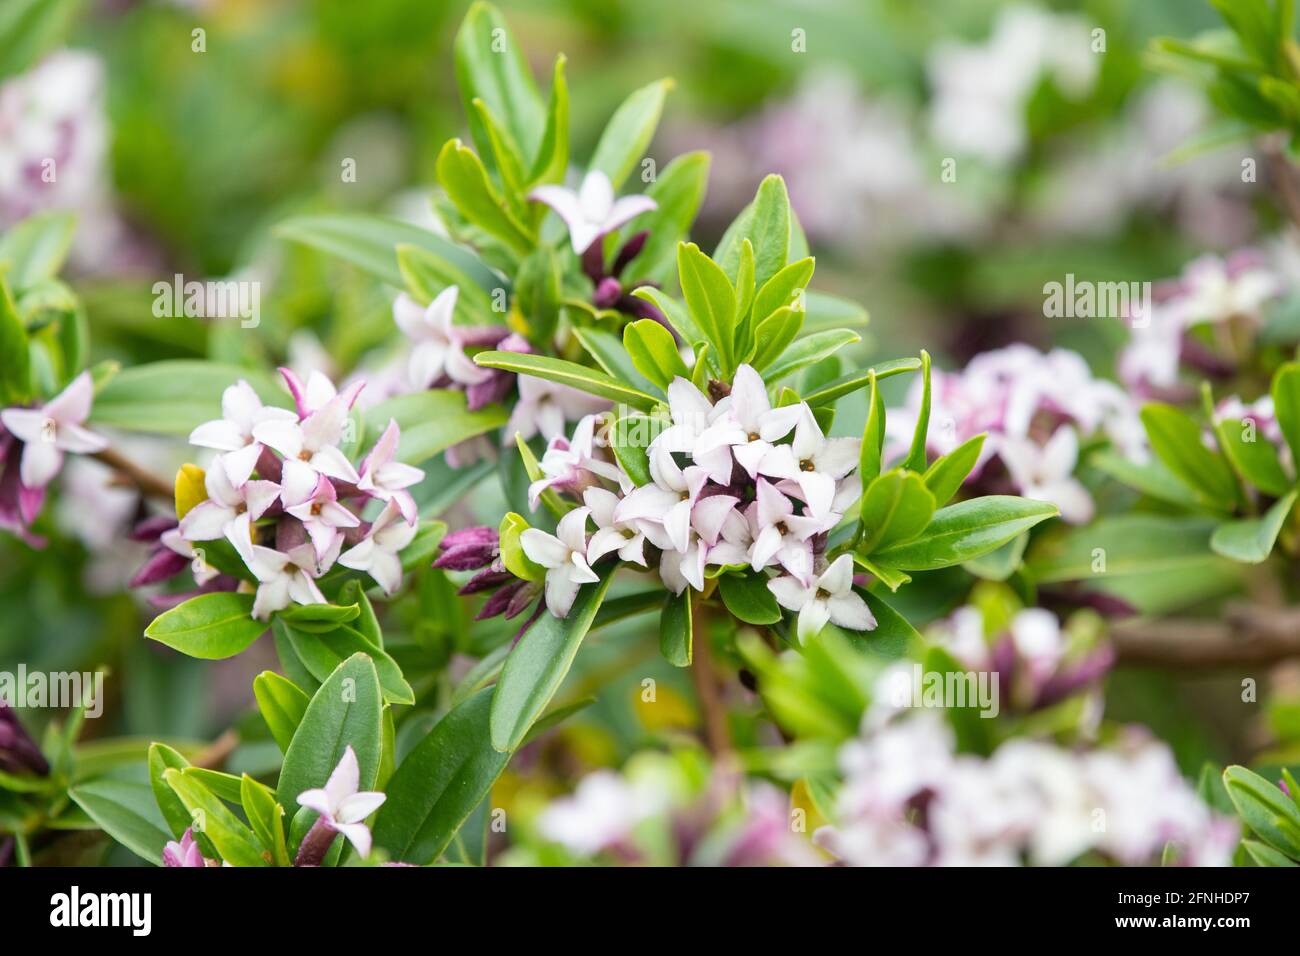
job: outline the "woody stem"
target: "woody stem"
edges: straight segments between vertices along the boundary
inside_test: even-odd
[[[691,674],[704,721],[705,741],[710,752],[716,756],[728,753],[733,749],[725,708],[721,699],[710,645],[705,602],[695,602],[692,618],[692,655]]]
[[[122,482],[133,486],[145,496],[156,498],[171,502],[174,498],[174,490],[168,482],[142,468],[111,448],[107,448],[90,456],[112,468]]]

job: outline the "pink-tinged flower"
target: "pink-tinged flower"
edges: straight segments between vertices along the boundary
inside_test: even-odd
[[[427,389],[445,376],[457,384],[469,386],[487,382],[492,376],[491,370],[477,366],[464,351],[465,345],[480,344],[471,339],[471,327],[457,326],[453,320],[458,294],[458,286],[449,286],[441,291],[427,307],[422,307],[404,292],[394,301],[393,312],[395,322],[413,344],[408,366],[409,380],[414,389]],[[492,344],[504,337],[507,330],[494,328],[489,330],[493,338]]]
[[[603,488],[589,487],[583,494],[583,500],[597,529],[588,542],[586,556],[590,565],[609,553],[616,552],[620,560],[646,566],[644,551],[645,535],[634,522],[625,523],[616,520],[615,513],[620,499],[615,493]]]
[[[1059,507],[1062,519],[1079,525],[1091,519],[1095,509],[1090,494],[1073,475],[1078,459],[1078,438],[1074,428],[1067,425],[1058,428],[1047,442],[1041,445],[1029,438],[1021,439],[1006,437],[1000,447],[999,454],[1020,494],[1026,497],[1051,502]]]
[[[281,486],[267,480],[249,480],[238,486],[232,484],[228,472],[219,458],[205,473],[205,486],[209,498],[192,508],[180,522],[179,530],[182,536],[189,541],[204,541],[226,537],[237,547],[250,540],[251,523],[260,518],[281,494]]]
[[[856,438],[827,438],[806,404],[798,407],[800,412],[792,444],[772,447],[764,456],[758,470],[766,475],[782,479],[778,487],[789,494],[795,494],[803,500],[812,514],[824,517],[832,514],[838,483],[858,466],[861,441]]]
[[[680,595],[688,586],[698,591],[703,590],[707,555],[705,545],[697,538],[692,538],[684,549],[680,550],[666,548],[661,551],[659,571],[663,583],[675,594]]]
[[[342,440],[350,406],[347,394],[340,394],[312,413],[300,423],[274,420],[260,423],[254,427],[254,437],[284,456],[281,482],[297,488],[303,487],[308,479],[308,472],[354,484],[359,480],[359,475],[337,445]]]
[[[598,581],[599,577],[591,568],[587,559],[586,523],[590,513],[590,508],[580,507],[569,512],[559,521],[555,536],[536,528],[528,528],[520,535],[520,544],[528,558],[547,569],[545,580],[545,597],[547,607],[554,616],[564,619],[571,608],[581,585]]]
[[[305,791],[297,796],[297,804],[315,811],[320,815],[301,845],[296,865],[319,865],[333,840],[334,834],[342,834],[353,846],[362,858],[368,857],[373,841],[369,829],[363,821],[377,810],[386,800],[385,794],[378,792],[359,792],[360,776],[359,764],[352,746],[348,745],[324,787]],[[320,849],[319,859],[305,859],[305,854],[314,857],[316,849]]]
[[[406,489],[423,479],[424,473],[421,469],[395,460],[400,438],[400,429],[395,420],[391,419],[386,429],[362,463],[357,489],[383,502],[395,501],[402,515],[408,523],[414,523],[417,517],[417,508],[413,497]]]
[[[812,536],[828,529],[828,521],[823,518],[794,514],[793,502],[761,477],[756,483],[756,501],[749,507],[747,515],[753,540],[750,555],[751,566],[756,571],[775,563],[802,581],[809,581],[813,568]]]
[[[45,540],[28,532],[28,526],[33,523],[42,509],[46,494],[46,487],[28,488],[22,483],[20,475],[22,443],[0,423],[0,529],[11,531],[33,547],[42,547]]]
[[[287,553],[251,543],[245,539],[235,543],[246,565],[259,582],[251,615],[258,620],[267,620],[272,612],[286,608],[292,603],[303,604],[321,604],[328,603],[314,580],[322,573],[321,564],[312,545],[306,542],[291,548]]]
[[[415,524],[404,519],[399,505],[391,500],[384,508],[371,526],[366,537],[356,545],[339,556],[338,562],[346,567],[367,573],[391,596],[400,586],[402,579],[402,567],[399,553],[408,546],[418,530]]]
[[[798,613],[797,632],[800,641],[804,642],[820,633],[828,621],[849,630],[864,631],[875,629],[877,622],[864,599],[853,590],[853,563],[850,555],[840,555],[810,586],[790,575],[769,580],[768,586],[781,606]]]
[[[753,542],[752,530],[749,522],[740,511],[734,509],[724,517],[718,541],[710,547],[707,555],[708,563],[713,565],[742,568],[750,565]]]
[[[516,380],[516,374],[502,369],[484,368],[490,375],[483,381],[468,385],[465,389],[467,410],[477,411],[493,403],[503,401],[514,387]],[[531,345],[522,335],[512,333],[507,335],[498,342],[485,342],[486,345],[494,345],[497,350],[529,355],[533,350]]]
[[[286,483],[282,493],[282,498],[294,503],[285,507],[287,513],[301,520],[316,550],[318,560],[323,560],[328,553],[341,543],[343,530],[359,526],[360,518],[338,502],[338,494],[333,484],[329,479],[309,473],[305,476],[300,472],[292,472],[290,481],[299,481],[306,477],[315,479],[313,487],[293,487]]]
[[[162,853],[162,859],[164,867],[175,868],[202,868],[207,866],[207,862],[202,855],[198,844],[193,837],[192,828],[187,828],[180,841],[169,841],[165,846]]]
[[[555,185],[540,185],[529,194],[529,199],[545,203],[563,220],[569,231],[572,247],[576,254],[581,255],[599,238],[617,229],[642,213],[656,209],[658,204],[651,198],[643,195],[631,195],[615,199],[613,186],[608,176],[599,170],[593,170],[587,173],[578,191]]]
[[[530,484],[528,492],[530,507],[535,510],[542,493],[549,489],[577,496],[601,478],[618,481],[622,473],[618,467],[595,456],[596,427],[600,420],[599,415],[586,415],[577,423],[571,440],[561,435],[552,439],[539,464],[543,476]]]
[[[736,371],[730,395],[718,402],[714,411],[720,413],[712,425],[700,436],[693,449],[694,456],[706,455],[720,446],[729,446],[738,463],[752,479],[759,473],[760,465],[774,450],[773,443],[789,434],[804,414],[805,406],[801,404],[772,408],[763,379],[751,366],[742,364]],[[729,462],[723,475],[712,475],[714,480],[726,484],[730,479]]]
[[[62,392],[40,408],[11,407],[0,411],[0,421],[13,436],[23,442],[19,474],[22,485],[28,489],[43,489],[59,472],[65,452],[88,454],[101,451],[108,446],[108,440],[82,427],[90,412],[94,392],[93,381],[89,372],[82,372]]]
[[[338,391],[328,376],[317,370],[311,372],[305,384],[292,369],[282,366],[279,370],[289,390],[294,398],[298,419],[303,420],[323,409],[337,398],[341,398],[341,403],[347,411],[352,408],[366,384],[362,379],[346,385],[342,391]]]
[[[701,444],[722,414],[694,384],[678,376],[667,388],[669,412],[672,424],[662,430],[649,445],[651,454],[658,448],[671,452],[691,455],[694,464],[704,469],[711,479],[720,484],[727,484],[732,479],[733,459],[729,444],[724,440],[712,440],[725,434],[721,426],[711,434],[706,448],[701,451]]]
[[[609,407],[609,402],[589,395],[567,386],[531,376],[518,376],[519,397],[503,432],[502,445],[513,445],[517,435],[526,440],[539,433],[548,441],[564,436],[566,421],[581,419],[585,416],[603,411]]]
[[[708,478],[704,469],[693,465],[681,468],[666,447],[652,444],[648,461],[653,483],[633,489],[616,508],[616,519],[621,522],[638,522],[650,540],[658,546],[685,552],[689,544],[692,522],[692,512]]]
[[[1237,254],[1226,261],[1214,255],[1203,256],[1189,263],[1184,269],[1173,296],[1164,303],[1176,325],[1185,328],[1204,322],[1215,323],[1242,316],[1253,322],[1259,322],[1262,306],[1280,293],[1281,285],[1276,274],[1262,265],[1257,256],[1247,252]]]
[[[222,399],[222,418],[207,422],[194,429],[188,438],[191,444],[227,452],[221,458],[222,465],[226,470],[232,484],[239,486],[249,479],[255,469],[263,447],[253,436],[253,428],[262,421],[277,420],[293,422],[297,420],[295,414],[287,409],[263,405],[255,390],[243,379],[225,389]]]

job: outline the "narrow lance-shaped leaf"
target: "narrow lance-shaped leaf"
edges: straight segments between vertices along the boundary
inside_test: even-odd
[[[686,667],[691,665],[693,657],[693,616],[691,602],[691,592],[689,588],[678,595],[668,595],[660,617],[660,651],[666,661],[676,667]]]
[[[616,110],[603,132],[593,154],[589,169],[602,171],[607,175],[616,190],[623,184],[649,146],[660,117],[665,97],[674,84],[668,79],[662,79],[633,92]]]
[[[882,396],[879,391],[876,372],[869,369],[869,407],[860,449],[859,475],[865,489],[881,473],[883,466],[883,448],[885,437],[886,414]]]
[[[920,537],[874,552],[871,556],[873,562],[882,566],[909,571],[933,570],[965,562],[995,549],[1035,525],[1056,515],[1059,509],[1049,503],[1010,496],[987,496],[957,503],[938,510]]]
[[[652,396],[617,381],[604,373],[576,363],[540,355],[500,351],[489,351],[476,354],[475,361],[480,366],[503,369],[518,374],[531,375],[560,383],[614,401],[649,411],[660,401]]]
[[[923,389],[920,409],[912,441],[908,455],[902,466],[915,472],[925,473],[927,467],[927,447],[931,400],[931,360],[928,352],[922,350],[920,355]]]

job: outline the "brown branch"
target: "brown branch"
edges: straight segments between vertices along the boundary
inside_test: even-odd
[[[229,729],[224,732],[210,745],[196,756],[193,762],[193,766],[208,769],[220,769],[240,743],[240,737],[234,729]]]
[[[1216,669],[1245,664],[1269,664],[1300,655],[1300,608],[1276,608],[1241,604],[1228,606],[1222,619],[1170,619],[1121,623],[1112,628],[1110,638],[1121,664],[1179,669]]]
[[[707,605],[702,601],[696,601],[692,618],[692,655],[691,674],[704,721],[705,741],[709,750],[715,757],[730,753],[733,749],[726,710],[720,696],[720,690],[713,661],[706,616]]]
[[[138,466],[113,449],[107,448],[90,456],[112,468],[122,483],[135,487],[143,495],[170,502],[174,500],[174,489],[170,483]]]

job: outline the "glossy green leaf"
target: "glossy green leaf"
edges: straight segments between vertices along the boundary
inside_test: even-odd
[[[241,804],[251,827],[264,848],[271,854],[273,864],[277,866],[290,866],[292,861],[288,857],[284,808],[278,804],[273,791],[244,774],[241,779]]]
[[[783,355],[802,330],[805,317],[802,311],[785,305],[759,321],[755,331],[755,350],[749,364],[756,370],[764,371]]]
[[[568,385],[579,390],[644,410],[649,410],[658,402],[657,398],[617,381],[603,372],[572,362],[540,355],[488,350],[475,356],[476,363],[484,367],[504,369],[518,374],[529,375]]]
[[[454,60],[456,77],[464,108],[475,142],[484,145],[488,137],[472,106],[473,99],[480,98],[495,115],[500,117],[524,155],[530,160],[537,154],[547,123],[547,111],[524,54],[499,11],[488,3],[475,2],[469,9],[454,41]]]
[[[880,393],[874,370],[869,370],[868,412],[860,445],[859,476],[865,489],[880,474],[884,466],[883,449],[885,438],[886,414],[883,398]]]
[[[924,480],[939,506],[946,504],[956,493],[979,459],[986,436],[983,432],[964,442],[952,451],[936,459],[924,473]]]
[[[55,277],[62,267],[72,243],[76,222],[76,214],[65,210],[55,210],[35,214],[17,222],[0,237],[0,272],[16,297],[38,283]]]
[[[735,277],[739,263],[740,251],[743,240],[747,239],[752,243],[756,257],[755,278],[758,286],[762,287],[787,264],[790,249],[792,213],[784,180],[778,175],[773,174],[766,177],[760,184],[754,199],[741,213],[724,234],[714,255],[715,259],[729,277]]]
[[[860,514],[863,534],[858,546],[860,553],[867,556],[914,539],[924,531],[935,514],[935,499],[920,475],[914,472],[895,469],[878,476],[870,482],[862,496]]]
[[[372,661],[378,675],[385,703],[411,704],[415,702],[414,692],[404,677],[401,669],[388,653],[368,640],[357,630],[346,625],[340,625],[325,631],[306,631],[277,616],[273,624],[276,635],[287,640],[298,658],[316,680],[323,682],[346,660],[357,654],[367,655]]]
[[[679,595],[668,594],[661,613],[659,629],[660,651],[666,661],[676,667],[686,667],[691,665],[693,657],[693,615],[691,599],[691,591],[688,587]]]
[[[1223,771],[1224,785],[1246,828],[1266,844],[1293,859],[1300,859],[1300,813],[1293,800],[1267,779],[1241,766],[1230,766]]]
[[[878,364],[869,368],[854,371],[805,395],[804,400],[813,408],[835,403],[839,399],[860,389],[870,387],[872,372],[880,380],[920,369],[920,359],[906,358]]]
[[[214,660],[228,658],[241,652],[267,630],[267,623],[252,619],[253,595],[231,592],[212,592],[194,597],[162,613],[145,628],[145,636],[196,658]]]
[[[534,722],[544,711],[566,676],[612,580],[613,571],[606,571],[600,582],[584,585],[565,620],[544,612],[520,639],[507,659],[493,697],[490,725],[492,746],[499,751],[512,751],[516,749]]]
[[[927,452],[929,421],[931,405],[931,361],[928,352],[922,350],[920,354],[923,389],[920,409],[909,452],[903,463],[904,467],[916,472],[924,473],[927,469]]]
[[[489,742],[489,723],[494,691],[485,687],[455,705],[405,758],[387,784],[387,799],[374,820],[374,843],[387,851],[393,859],[420,865],[428,865],[439,858],[475,807],[486,797],[508,761],[511,754],[493,749]]]
[[[225,389],[242,378],[250,384],[265,403],[292,408],[292,401],[277,379],[257,370],[198,360],[167,360],[126,368],[116,375],[98,392],[88,420],[89,425],[110,426],[129,430],[187,437],[194,428],[203,423],[221,417],[221,400]]]
[[[661,79],[631,93],[616,110],[601,135],[589,165],[589,169],[603,171],[608,176],[616,191],[620,188],[641,159],[649,145],[660,118],[665,97],[673,85],[671,80]]]
[[[418,465],[460,442],[494,430],[504,425],[508,418],[508,411],[501,405],[493,404],[472,412],[468,410],[464,391],[449,389],[431,389],[390,398],[368,409],[365,414],[365,428],[368,433],[381,434],[391,418],[396,420],[401,430],[397,458],[409,464]]]
[[[659,172],[656,178],[646,189],[646,195],[656,202],[657,208],[641,215],[627,229],[631,232],[649,231],[649,235],[639,254],[631,261],[624,274],[629,278],[655,281],[666,287],[675,281],[675,261],[677,245],[688,234],[704,198],[707,186],[711,159],[707,152],[697,151],[677,156]]]
[[[31,377],[30,354],[28,335],[19,316],[9,287],[4,275],[0,273],[0,401],[7,405],[21,405],[31,397]]]
[[[1058,513],[1056,506],[1044,502],[1009,496],[987,496],[957,503],[936,511],[932,520],[919,537],[875,552],[871,556],[873,562],[883,566],[909,571],[932,570],[971,560],[997,548],[1023,532]]]
[[[643,319],[628,324],[624,329],[623,343],[633,364],[642,375],[660,388],[666,390],[669,384],[677,377],[689,378],[690,373],[682,359],[672,335],[662,324],[650,319]]]
[[[718,359],[724,375],[729,377],[735,368],[735,352],[734,345],[737,301],[732,281],[722,269],[693,243],[681,243],[678,247],[678,273],[687,307],[695,325],[701,330]]]
[[[567,58],[561,53],[556,59],[553,70],[552,83],[542,139],[529,174],[529,188],[542,184],[557,184],[563,182],[569,163],[569,97],[566,75]]]
[[[1213,502],[1228,505],[1238,498],[1236,481],[1226,461],[1203,445],[1200,427],[1186,414],[1172,406],[1160,403],[1150,403],[1142,409],[1141,416],[1154,452],[1170,471],[1192,488],[1201,491]]]
[[[736,618],[747,623],[760,626],[771,625],[781,620],[782,612],[772,592],[767,586],[768,576],[761,572],[726,573],[718,579],[719,591],[726,607]]]
[[[857,333],[846,329],[834,329],[812,333],[795,340],[774,363],[765,370],[764,377],[767,382],[776,382],[795,372],[828,358],[846,346],[859,342],[861,338]]]
[[[467,220],[498,240],[519,256],[527,254],[533,246],[534,238],[523,224],[508,210],[505,201],[489,178],[486,169],[478,156],[458,139],[452,139],[445,144],[436,161],[436,174],[439,182],[456,208]]]
[[[253,689],[259,710],[273,737],[282,752],[286,752],[310,702],[308,695],[290,680],[272,671],[264,671],[253,680]]]
[[[143,859],[156,865],[162,865],[162,849],[172,838],[155,801],[152,790],[147,784],[105,778],[80,784],[68,790],[68,797],[74,802],[112,838]]]
[[[339,665],[313,696],[286,752],[277,785],[278,799],[295,818],[294,829],[305,833],[306,827],[297,820],[297,796],[308,790],[323,787],[349,745],[354,749],[360,770],[360,791],[372,789],[378,770],[381,749],[382,701],[378,676],[373,661],[366,654],[358,653]],[[294,832],[290,844],[295,851],[302,834]]]
[[[1216,423],[1215,428],[1220,447],[1240,476],[1252,485],[1270,495],[1280,497],[1288,492],[1294,484],[1286,475],[1282,468],[1277,450],[1271,441],[1259,433],[1258,424],[1253,420],[1225,419]]]
[[[195,768],[181,770],[170,768],[164,772],[164,779],[185,806],[194,820],[196,829],[201,828],[225,862],[237,867],[263,867],[268,865],[261,846],[253,832],[210,790],[194,774]]]

